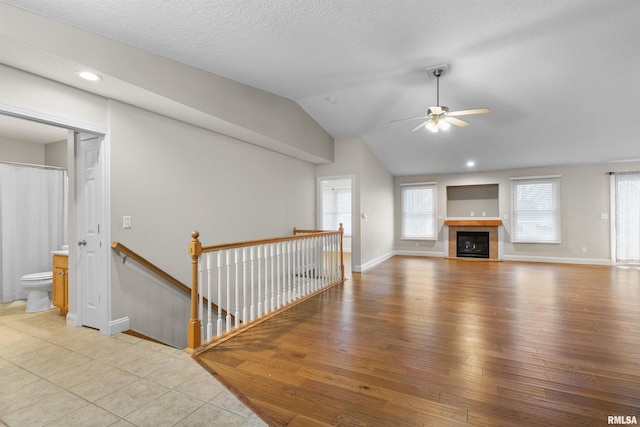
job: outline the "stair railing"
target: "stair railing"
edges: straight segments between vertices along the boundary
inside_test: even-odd
[[[329,288],[344,282],[343,247],[343,228],[341,223],[338,231],[299,230],[291,236],[211,246],[203,246],[199,239],[199,232],[193,231],[189,251],[192,261],[191,316],[188,325],[188,351],[193,352],[205,345],[221,342],[245,329],[260,323],[278,313]],[[217,311],[211,309],[211,304],[203,304],[204,297],[218,305]]]
[[[133,260],[167,282],[187,295],[191,295],[191,289],[180,281],[143,257],[120,242],[112,242],[111,248],[119,253],[124,264],[128,258]],[[212,307],[214,310],[218,310],[218,306],[212,303]],[[204,302],[208,304],[208,298],[203,298]],[[228,314],[223,310],[224,314]]]

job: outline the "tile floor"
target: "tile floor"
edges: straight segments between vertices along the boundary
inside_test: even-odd
[[[0,308],[0,426],[30,427],[35,426],[155,426],[265,426],[267,425],[183,351],[123,334],[108,337],[88,328],[68,326],[57,309],[27,315],[21,305]]]

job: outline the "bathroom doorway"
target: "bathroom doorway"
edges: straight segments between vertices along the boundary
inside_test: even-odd
[[[109,205],[108,178],[109,167],[108,140],[105,136],[106,130],[96,125],[93,129],[85,123],[77,123],[72,120],[43,113],[4,105],[0,106],[0,115],[18,119],[25,124],[45,124],[59,130],[64,129],[67,142],[66,157],[68,161],[69,196],[68,200],[69,212],[67,225],[69,248],[69,311],[66,322],[79,326],[88,326],[99,330],[104,334],[109,334],[109,291],[110,277],[108,244],[110,233],[108,222]],[[96,233],[88,239],[86,231],[92,227]],[[80,243],[91,239],[93,243],[85,245]],[[80,167],[86,168],[84,172],[80,173]],[[84,184],[80,185],[79,179],[83,179]],[[88,222],[95,225],[87,228]],[[10,131],[5,128],[3,132]]]

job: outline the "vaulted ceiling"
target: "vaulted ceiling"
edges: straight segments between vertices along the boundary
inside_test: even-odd
[[[294,100],[335,138],[361,137],[393,175],[406,175],[640,160],[640,12],[638,0],[400,0],[191,0],[151,0],[91,2],[72,0],[2,0],[3,2]],[[446,63],[449,69],[440,82],[440,103],[454,110],[489,107],[490,114],[463,117],[470,125],[433,134],[423,130],[410,132],[421,121],[391,122],[398,119],[425,115],[427,108],[436,104],[436,83],[424,69]],[[465,166],[468,160],[476,161],[472,168]]]

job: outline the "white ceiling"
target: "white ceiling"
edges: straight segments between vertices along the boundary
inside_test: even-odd
[[[567,165],[640,159],[640,0],[277,0],[188,0],[113,0],[102,2],[67,0],[1,0],[51,18],[241,82],[292,99],[335,138],[360,136],[394,175],[465,172],[468,159],[477,162],[472,170],[490,170],[551,165]],[[440,102],[453,110],[488,107],[491,114],[465,117],[471,125],[435,134],[409,131],[420,122],[390,122],[397,119],[424,115],[427,107],[436,104],[436,86],[423,69],[445,63],[450,72],[440,80]]]

